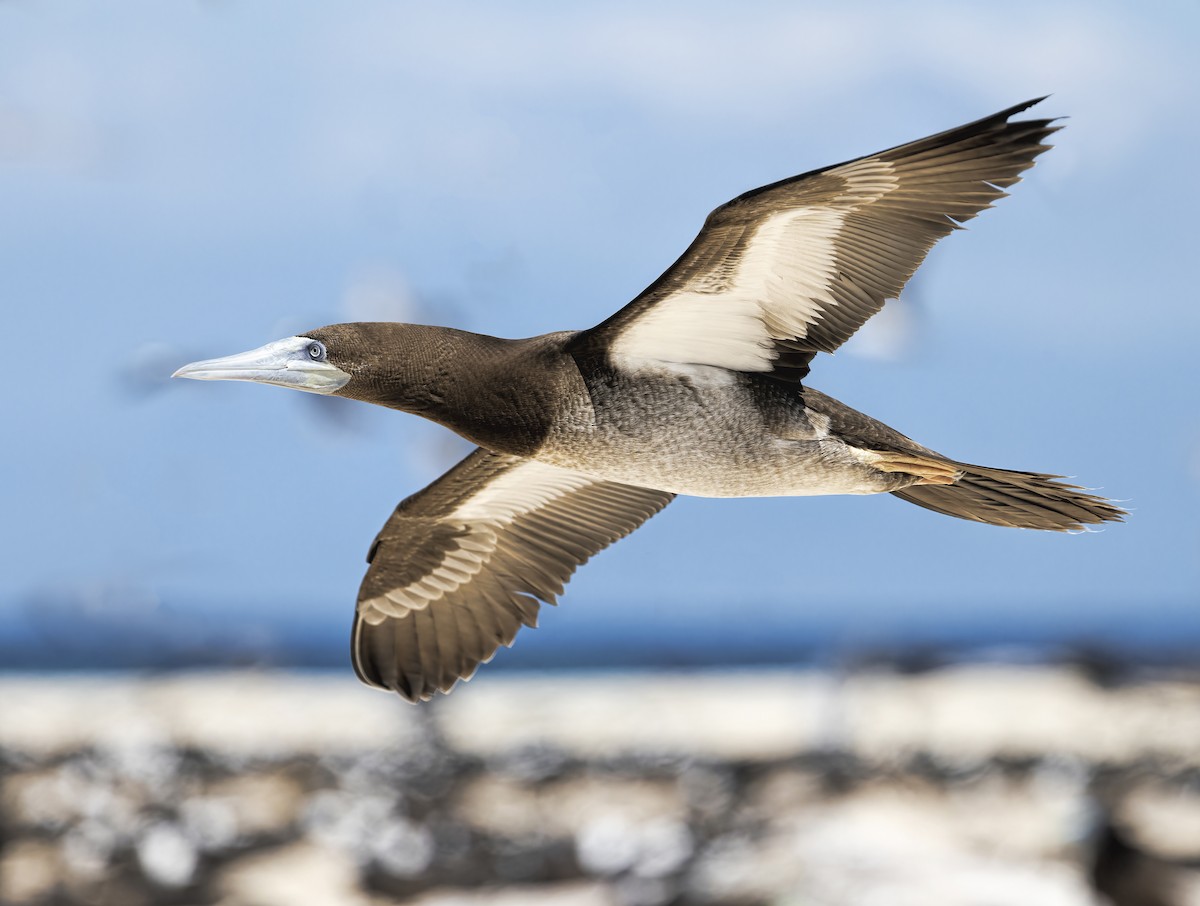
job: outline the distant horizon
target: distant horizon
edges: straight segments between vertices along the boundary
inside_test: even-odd
[[[615,614],[596,602],[576,602],[573,613],[544,607],[539,628],[521,630],[512,649],[501,649],[490,669],[669,668],[845,664],[866,658],[880,663],[995,658],[1007,648],[1016,660],[1099,656],[1127,665],[1158,664],[1200,667],[1200,613],[1188,600],[1144,605],[1138,613],[1113,607],[1103,620],[1081,625],[1051,608],[1028,605],[1005,614],[976,615],[946,605],[905,608],[906,618],[875,608],[874,618],[841,607],[790,615],[784,607],[740,606],[741,624],[733,627],[710,614],[701,620],[676,608],[639,616],[637,626],[628,625],[639,608],[626,601]],[[336,613],[325,608],[299,609],[285,620],[271,610],[166,604],[133,620],[81,619],[78,612],[41,601],[42,622],[11,615],[0,618],[0,670],[170,669],[251,666],[298,668],[349,668],[350,609]]]

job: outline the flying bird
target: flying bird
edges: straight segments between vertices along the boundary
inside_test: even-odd
[[[992,205],[1048,147],[1053,119],[1012,119],[1036,100],[936,135],[752,190],[715,209],[681,257],[629,304],[595,327],[513,340],[442,327],[397,323],[345,323],[326,326],[240,354],[186,365],[173,376],[204,380],[245,380],[361,400],[429,418],[479,446],[434,483],[401,502],[370,546],[352,630],[352,660],[359,679],[415,702],[449,690],[536,620],[541,602],[554,603],[574,570],[602,549],[630,533],[680,494],[713,497],[889,493],[936,512],[994,525],[1065,531],[1123,518],[1122,509],[1054,476],[973,465],[944,456],[807,385],[816,354],[833,352],[903,287],[936,241]]]

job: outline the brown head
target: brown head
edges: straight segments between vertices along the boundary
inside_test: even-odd
[[[277,385],[302,391],[351,398],[427,416],[462,431],[462,427],[447,421],[448,416],[484,406],[491,387],[486,372],[488,364],[504,354],[514,342],[442,327],[384,322],[362,322],[329,325],[270,343],[245,353],[188,364],[172,376],[201,380],[235,380]]]

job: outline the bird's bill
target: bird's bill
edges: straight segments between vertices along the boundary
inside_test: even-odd
[[[253,350],[221,358],[199,361],[186,365],[174,372],[173,377],[201,380],[224,380],[247,381],[270,384],[321,394],[333,394],[350,380],[350,375],[326,361],[315,361],[310,356],[308,350],[313,341],[305,337],[292,337],[270,343]]]

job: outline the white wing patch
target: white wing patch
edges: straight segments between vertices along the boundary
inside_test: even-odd
[[[788,210],[771,216],[756,229],[735,268],[729,286],[716,291],[683,290],[661,300],[626,328],[613,343],[610,353],[618,366],[634,372],[665,363],[710,365],[737,371],[771,371],[773,361],[772,340],[777,337],[804,337],[807,326],[832,299],[827,290],[835,254],[834,241],[845,213],[835,209],[810,207]]]
[[[448,518],[455,521],[488,523],[498,525],[506,525],[519,516],[544,506],[552,500],[593,483],[595,479],[580,473],[530,459],[526,459],[498,475],[460,505]]]
[[[455,539],[455,547],[446,552],[433,570],[407,586],[389,589],[385,594],[364,600],[358,605],[362,619],[373,626],[390,617],[402,617],[414,610],[420,610],[471,581],[484,568],[497,546],[499,534],[516,518],[545,506],[554,500],[594,483],[594,479],[579,473],[531,460],[525,460],[502,472],[439,521],[466,532]]]
[[[899,185],[891,165],[882,160],[860,160],[832,171],[845,180],[845,193],[822,205],[789,208],[770,215],[756,227],[739,258],[731,264],[732,278],[720,282],[711,271],[697,278],[691,286],[662,299],[637,317],[614,341],[609,352],[618,366],[635,372],[667,363],[708,365],[739,371],[767,372],[773,369],[775,339],[804,339],[810,326],[838,303],[830,291],[838,252],[837,240],[846,218],[855,208],[876,201]]]
[[[834,243],[845,216],[843,212],[825,208],[802,208],[770,217],[755,236],[745,262],[748,278],[745,293],[754,296],[756,284],[761,286],[761,318],[770,338],[805,337],[809,323],[820,317],[823,308],[836,304],[828,288],[834,275],[835,253]],[[758,252],[758,239],[762,235],[762,251]]]

